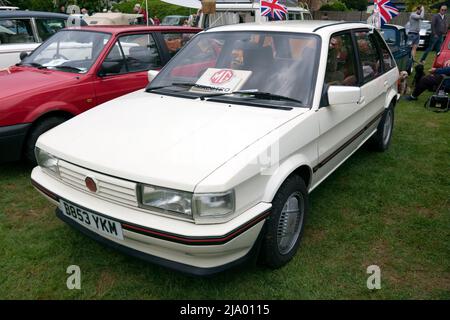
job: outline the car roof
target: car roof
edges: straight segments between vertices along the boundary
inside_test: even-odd
[[[385,24],[380,28],[384,29],[382,28],[387,27],[397,28],[398,30],[405,29],[405,27],[397,25],[391,24]]]
[[[74,27],[70,27],[65,30],[86,30],[100,32],[104,32],[114,34],[125,32],[134,31],[155,31],[160,32],[164,31],[175,32],[199,32],[203,29],[191,27],[175,26],[156,26],[134,25],[127,25],[123,26],[117,25],[103,25],[105,26],[97,25],[89,25],[91,26]]]
[[[48,12],[36,11],[14,10],[1,10],[0,13],[0,18],[27,18],[31,17],[40,18],[58,18],[67,19],[69,16],[65,14]]]
[[[316,33],[331,33],[347,29],[364,28],[370,28],[368,24],[360,22],[331,21],[329,20],[297,20],[295,21],[280,21],[274,22],[252,23],[246,23],[222,26],[211,28],[207,30],[207,32],[226,31],[270,31],[293,32]]]

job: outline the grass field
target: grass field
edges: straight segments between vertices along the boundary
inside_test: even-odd
[[[0,299],[274,299],[450,299],[450,113],[438,114],[425,110],[423,105],[428,93],[417,102],[400,101],[396,109],[395,126],[391,148],[386,153],[374,153],[365,148],[360,150],[311,194],[311,214],[307,222],[304,239],[297,255],[286,267],[274,271],[258,266],[248,266],[205,279],[186,276],[124,255],[104,247],[67,226],[55,217],[54,208],[30,186],[30,168],[22,164],[0,165]],[[66,286],[66,267],[77,264],[81,269],[81,290],[68,290]],[[381,290],[368,290],[366,267],[377,264],[381,269]]]

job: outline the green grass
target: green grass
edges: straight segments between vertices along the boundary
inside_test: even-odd
[[[311,211],[301,248],[293,260],[284,268],[274,271],[258,266],[249,266],[220,274],[212,278],[195,278],[140,261],[104,247],[67,226],[55,217],[54,208],[30,186],[30,168],[22,164],[0,165],[0,299],[273,299],[450,299],[450,145],[450,113],[438,114],[426,110],[422,107],[428,92],[416,103],[401,101],[396,109],[395,128],[391,147],[386,153],[374,153],[363,147],[311,194]],[[80,265],[82,274],[82,290],[67,290],[66,285],[66,268],[71,264]],[[366,267],[374,264],[381,267],[381,289],[372,291],[366,288]]]

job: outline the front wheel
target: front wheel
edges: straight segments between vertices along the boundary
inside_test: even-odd
[[[59,116],[53,116],[40,121],[34,126],[29,134],[25,145],[24,152],[25,159],[33,166],[37,165],[34,152],[36,142],[40,135],[49,130],[55,127],[60,124],[66,120],[66,118]]]
[[[266,228],[261,249],[261,259],[263,263],[272,268],[278,268],[283,266],[289,262],[297,252],[303,234],[305,218],[309,210],[308,203],[308,196],[305,183],[301,177],[294,175],[285,180],[272,201],[272,212],[266,222]]]
[[[374,150],[381,152],[386,151],[389,147],[391,141],[394,123],[394,109],[392,103],[385,111],[379,124],[377,128],[377,131],[371,139],[371,144]]]

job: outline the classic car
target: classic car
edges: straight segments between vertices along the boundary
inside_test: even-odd
[[[401,26],[389,24],[384,24],[381,28],[383,37],[388,45],[393,55],[399,69],[399,71],[406,71],[410,74],[413,70],[413,64],[411,54],[411,47],[407,43],[407,36],[406,29]]]
[[[172,15],[170,16],[168,16],[164,17],[161,23],[161,25],[166,25],[179,26],[183,25],[185,21],[189,19],[189,17],[188,16]]]
[[[66,22],[69,16],[64,14],[51,13],[47,12],[26,11],[18,10],[0,10],[0,68],[4,68],[15,64],[20,61],[19,54],[24,51],[30,52],[40,45],[44,41],[61,29],[66,27]]]
[[[24,156],[30,163],[35,163],[34,146],[38,136],[47,130],[80,113],[107,101],[136,90],[144,88],[148,82],[147,73],[148,69],[159,69],[200,29],[175,27],[160,27],[112,26],[110,27],[84,27],[63,29],[54,35],[29,55],[22,54],[23,60],[16,65],[0,71],[0,142],[0,162],[17,160]]]
[[[434,68],[442,68],[446,62],[450,60],[450,35],[449,37],[450,32],[447,32],[447,34],[442,44],[440,51],[436,56],[433,65]]]
[[[198,34],[159,72],[149,70],[150,83],[146,89],[131,93],[92,109],[41,135],[36,144],[37,167],[31,173],[32,184],[56,206],[57,216],[69,225],[100,242],[139,258],[192,274],[205,275],[216,273],[256,257],[272,269],[282,267],[294,257],[300,244],[309,210],[308,195],[361,146],[367,142],[377,151],[385,151],[389,147],[393,130],[399,71],[388,47],[379,33],[370,29],[367,24],[326,21],[305,21],[257,24],[240,24],[217,27]]]

